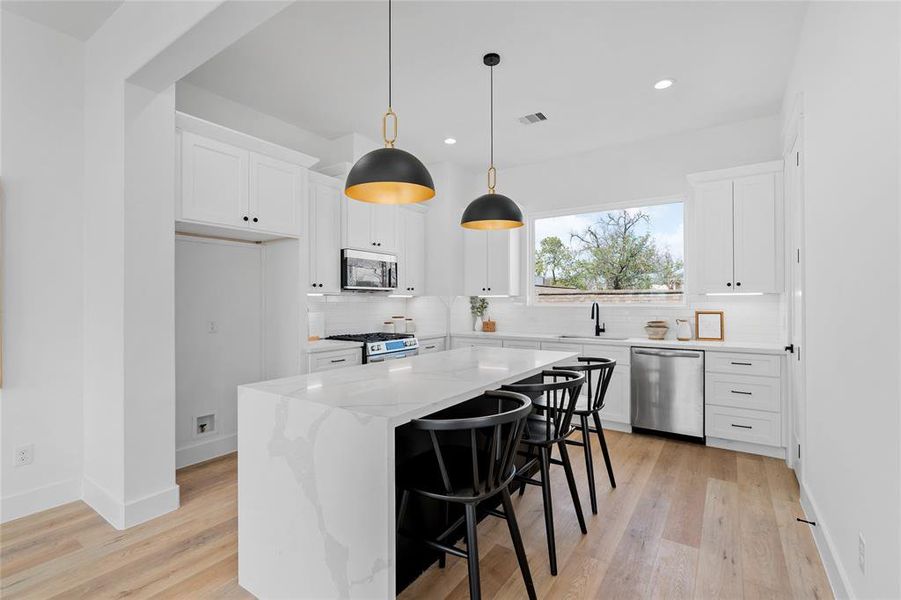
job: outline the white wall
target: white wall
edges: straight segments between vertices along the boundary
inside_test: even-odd
[[[83,44],[75,40],[3,10],[2,15],[2,97],[0,119],[2,131],[3,257],[4,261],[3,324],[2,457],[0,461],[3,521],[81,497],[82,442],[82,214],[83,75],[84,63]],[[13,468],[13,449],[26,444],[34,444],[34,464]]]
[[[816,515],[818,539],[837,592],[860,598],[901,597],[901,447],[899,365],[899,135],[899,5],[895,3],[810,3],[785,103],[784,118],[789,120],[799,92],[803,94],[804,147],[801,162],[805,189],[806,277],[807,440],[803,449],[803,486]],[[858,531],[866,539],[866,573],[858,568]]]
[[[176,413],[175,422],[177,463],[180,467],[236,450],[237,416],[237,385],[263,380],[262,316],[263,300],[263,250],[260,245],[177,237],[175,244],[175,271]],[[193,425],[195,417],[216,412],[216,434],[196,436]],[[215,332],[210,331],[210,322],[214,323]]]

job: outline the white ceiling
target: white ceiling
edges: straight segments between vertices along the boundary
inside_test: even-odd
[[[401,1],[394,4],[394,105],[400,124],[398,146],[417,153],[425,161],[451,160],[479,167],[487,162],[488,70],[480,61],[486,51],[498,51],[503,59],[496,71],[496,163],[500,166],[528,163],[596,148],[778,113],[806,4],[791,2],[451,2]],[[386,2],[297,2],[189,75],[189,82],[330,138],[355,131],[380,140],[381,116],[386,107]],[[533,126],[520,125],[517,117],[542,110],[550,120]],[[676,78],[677,84],[664,92],[653,89],[653,82],[665,77]],[[448,135],[459,140],[454,147],[442,143]]]
[[[122,4],[123,0],[3,0],[2,5],[3,9],[71,36],[83,41],[89,39],[99,28]]]

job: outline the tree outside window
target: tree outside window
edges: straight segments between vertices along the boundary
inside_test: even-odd
[[[683,203],[675,202],[644,207],[568,215],[535,220],[535,296],[538,302],[577,302],[594,301],[610,303],[680,303],[683,299],[684,264],[683,253]]]

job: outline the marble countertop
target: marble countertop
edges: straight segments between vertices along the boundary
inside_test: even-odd
[[[333,370],[240,386],[239,399],[248,397],[245,392],[261,392],[294,403],[313,403],[333,409],[341,409],[366,418],[381,418],[396,426],[447,407],[491,389],[528,377],[553,364],[576,356],[576,352],[490,348],[478,347],[461,349]]]
[[[322,339],[317,341],[308,342],[307,347],[307,353],[313,353],[333,351],[355,348],[361,348],[363,344],[360,342]]]
[[[688,341],[680,341],[675,339],[655,340],[637,337],[615,339],[615,334],[611,338],[587,336],[575,338],[571,337],[563,338],[556,334],[524,333],[503,331],[490,333],[469,331],[450,333],[452,337],[511,339],[528,340],[578,344],[600,344],[630,347],[636,346],[647,347],[698,349],[711,351],[734,352],[744,352],[780,355],[785,354],[784,344],[778,343],[741,342],[725,341],[721,342],[692,340]]]

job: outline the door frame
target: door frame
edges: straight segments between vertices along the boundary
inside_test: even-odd
[[[806,416],[807,412],[806,391],[806,323],[805,319],[806,303],[805,263],[806,259],[804,161],[804,120],[802,98],[799,94],[783,133],[784,177],[783,175],[785,230],[785,267],[787,311],[786,336],[789,344],[793,344],[795,353],[788,355],[788,372],[786,377],[789,451],[787,455],[787,464],[795,470],[799,483],[803,482],[803,461],[806,438]],[[790,171],[793,167],[797,169],[797,194],[792,193],[792,179]],[[795,293],[801,295],[796,307],[794,297]],[[795,336],[796,323],[799,331]]]

